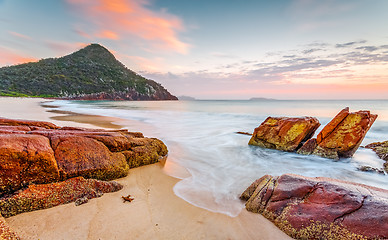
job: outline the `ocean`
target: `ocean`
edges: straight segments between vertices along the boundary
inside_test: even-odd
[[[367,110],[379,115],[376,121],[366,136],[361,146],[372,142],[388,140],[388,100],[266,100],[262,101],[212,100],[199,100],[197,101],[54,101],[49,104],[59,107],[59,110],[121,118],[120,124],[130,131],[138,131],[143,132],[145,136],[159,138],[166,144],[169,150],[169,155],[164,168],[165,173],[181,180],[172,189],[177,196],[196,206],[231,216],[237,216],[244,207],[238,196],[255,180],[266,174],[277,176],[286,173],[292,173],[312,177],[328,177],[351,181],[388,189],[388,176],[372,172],[357,171],[357,167],[365,165],[381,169],[384,161],[378,158],[374,152],[368,149],[360,148],[352,158],[344,159],[337,161],[314,156],[308,156],[256,147],[247,145],[251,136],[236,134],[237,130],[252,133],[255,128],[269,116],[287,116],[291,117],[308,116],[318,117],[321,125],[316,134],[343,108],[350,107],[350,111]]]

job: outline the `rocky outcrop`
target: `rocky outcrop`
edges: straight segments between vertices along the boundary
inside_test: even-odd
[[[129,132],[125,130],[117,130],[111,131],[99,129],[76,128],[66,127],[60,128],[49,123],[32,122],[32,126],[19,124],[20,122],[27,123],[31,121],[3,119],[0,126],[0,169],[3,174],[0,175],[0,196],[11,193],[34,183],[48,183],[63,180],[74,177],[80,176],[102,180],[110,180],[126,176],[130,168],[153,163],[167,155],[167,149],[163,142],[154,138],[145,138],[140,132]]]
[[[373,114],[368,111],[349,112],[349,108],[345,108],[329,123],[322,130],[318,135],[317,140],[317,147],[313,150],[312,154],[328,158],[337,159],[341,157],[347,158],[353,155],[360,145],[366,134],[378,116]]]
[[[366,134],[378,116],[367,111],[349,112],[349,108],[345,108],[332,119],[322,130],[318,135],[316,139],[311,138],[320,124],[316,118],[308,117],[299,118],[277,117],[268,117],[254,132],[248,144],[263,147],[286,151],[297,151],[297,153],[308,155],[311,154],[333,159],[338,159],[342,157],[347,158],[353,155],[360,145]]]
[[[0,169],[1,173],[0,178],[0,192],[11,192],[32,183],[47,183],[59,180],[59,171],[49,139],[43,136],[27,134],[0,134]]]
[[[246,209],[251,212],[260,213],[271,221],[282,230],[293,238],[300,239],[388,239],[388,191],[381,189],[359,184],[326,178],[311,178],[290,174],[286,174],[279,177],[273,177],[269,175],[264,176],[253,183],[242,194],[240,198],[246,201]]]
[[[11,126],[24,126],[33,127],[32,130],[35,127],[39,127],[47,129],[55,129],[60,128],[53,123],[41,121],[22,120],[8,119],[4,118],[0,118],[0,125]]]
[[[262,147],[269,148],[286,151],[294,151],[300,146],[301,142],[305,141],[312,137],[315,131],[320,125],[319,121],[315,118],[311,117],[294,118],[282,117],[268,117],[259,127],[255,129],[253,134],[248,144]]]
[[[385,142],[377,142],[369,144],[366,146],[364,147],[367,148],[372,149],[379,157],[380,158],[386,161],[384,164],[385,173],[386,171],[388,174],[388,141],[383,141]]]
[[[102,196],[102,194],[121,190],[123,186],[120,184],[114,181],[107,182],[93,179],[85,179],[82,177],[76,177],[60,182],[47,184],[33,185],[29,185],[27,189],[21,190],[13,195],[5,198],[0,198],[0,212],[5,217],[10,217],[25,212],[49,208],[63,204],[74,202],[79,199],[90,199]]]

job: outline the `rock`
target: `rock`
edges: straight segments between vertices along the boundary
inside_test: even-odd
[[[9,197],[0,199],[0,212],[5,217],[10,217],[25,212],[48,208],[76,201],[78,199],[83,198],[92,199],[101,196],[101,193],[106,193],[118,191],[122,189],[122,185],[114,181],[109,182],[92,179],[85,179],[82,177],[75,177],[62,182],[37,185],[31,185]]]
[[[0,176],[0,197],[2,193],[14,191],[32,183],[46,183],[59,180],[59,172],[52,148],[51,148],[49,139],[45,137],[37,135],[19,134],[0,134],[0,172],[2,173]]]
[[[49,122],[39,121],[21,120],[8,119],[4,118],[0,118],[0,125],[17,126],[33,126],[40,127],[48,129],[55,129],[60,128],[54,124]]]
[[[239,131],[235,133],[239,134],[246,135],[252,136],[252,134],[248,132],[245,132]]]
[[[84,197],[80,198],[75,201],[75,205],[78,206],[89,202],[89,199],[87,197]]]
[[[249,145],[254,145],[262,147],[269,148],[286,151],[295,151],[299,147],[302,142],[307,140],[313,136],[315,131],[320,125],[319,121],[313,117],[292,118],[286,117],[268,117],[259,127],[254,130],[252,137],[249,142]]]
[[[289,174],[285,174],[279,177],[274,177],[267,175],[257,180],[241,195],[241,199],[246,200],[246,210],[261,214],[270,220],[283,231],[292,237],[298,239],[384,239],[388,238],[388,191],[386,190],[359,184],[334,179],[324,178],[312,178]]]
[[[130,168],[133,168],[154,163],[158,162],[162,158],[168,154],[167,148],[163,142],[158,139],[154,138],[136,138],[131,142],[136,146],[131,148],[131,150],[122,152],[125,157],[126,158]]]
[[[317,146],[317,139],[313,138],[310,139],[304,143],[302,147],[300,147],[297,151],[297,153],[305,155],[309,155],[310,154],[314,151]]]
[[[379,157],[380,158],[386,161],[388,161],[388,141],[383,141],[385,142],[377,142],[366,145],[365,148],[368,148],[373,150]]]
[[[328,158],[337,159],[342,157],[347,158],[351,157],[359,147],[366,134],[374,122],[378,115],[370,114],[370,111],[361,111],[349,113],[349,109],[345,108],[328,124],[326,125],[318,135],[317,142],[317,146],[312,153],[316,155]]]
[[[367,148],[372,149],[379,157],[380,158],[386,161],[384,164],[384,169],[388,174],[388,141],[383,141],[385,142],[377,142],[369,144],[366,146],[364,147]]]
[[[381,167],[381,169],[368,166],[361,166],[357,168],[359,171],[370,172],[374,172],[385,175],[385,173],[383,169]]]
[[[127,176],[129,167],[123,154],[119,153],[113,153],[102,143],[94,139],[88,137],[78,136],[61,135],[50,138],[53,143],[53,148],[56,161],[57,159],[58,166],[64,179],[78,176],[82,176],[86,178],[91,178],[103,180],[110,180],[122,177]]]
[[[19,240],[20,238],[6,223],[4,218],[3,218],[0,213],[0,240]]]

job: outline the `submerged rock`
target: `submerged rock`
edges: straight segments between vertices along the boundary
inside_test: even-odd
[[[315,131],[320,125],[319,121],[313,117],[292,118],[286,117],[268,117],[259,127],[254,130],[252,137],[249,142],[249,145],[254,145],[262,147],[269,148],[286,151],[295,151],[299,147],[302,142],[307,140],[313,136]]]
[[[246,210],[261,214],[270,220],[282,230],[293,238],[302,239],[384,239],[388,238],[388,191],[386,190],[359,184],[328,178],[311,178],[290,174],[285,174],[279,177],[273,177],[269,175],[264,176],[253,183],[242,194],[240,198],[246,201]]]
[[[63,204],[74,202],[78,199],[85,198],[90,199],[98,197],[105,193],[113,192],[121,190],[123,186],[120,184],[114,181],[107,182],[93,179],[85,179],[82,177],[75,177],[62,182],[36,185],[31,185],[27,188],[18,192],[11,196],[0,199],[0,212],[5,217],[10,217],[25,212],[49,208]]]
[[[367,148],[372,149],[379,157],[380,158],[386,161],[384,164],[384,169],[388,174],[388,141],[383,141],[385,142],[377,142],[369,144],[366,146],[364,147]]]

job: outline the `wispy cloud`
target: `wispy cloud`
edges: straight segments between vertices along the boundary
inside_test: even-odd
[[[138,43],[146,41],[150,47],[160,50],[174,51],[183,54],[188,53],[190,45],[179,38],[178,33],[185,30],[185,26],[180,18],[168,13],[164,10],[159,11],[149,10],[150,2],[143,0],[66,0],[72,6],[75,11],[79,11],[86,16],[88,21],[91,21],[99,30],[93,33],[82,28],[82,33],[86,33],[101,38],[107,38],[116,40],[125,38],[131,39],[136,42],[137,38]]]
[[[68,42],[50,41],[45,41],[46,46],[50,49],[56,53],[56,57],[58,57],[69,54],[70,53],[75,51],[88,45],[87,43],[78,42],[74,43]]]
[[[31,40],[33,39],[29,36],[19,33],[11,31],[9,31],[9,34],[15,37],[20,38],[26,40]]]
[[[20,54],[15,51],[2,47],[0,47],[0,57],[1,55],[0,61],[0,65],[11,65],[24,63],[29,62],[37,61],[37,59],[32,57],[27,56],[23,54]]]
[[[352,94],[364,94],[363,97],[376,98],[383,98],[384,92],[380,89],[388,89],[388,74],[386,70],[388,65],[388,53],[386,53],[386,45],[375,45],[369,44],[365,46],[366,41],[345,42],[340,44],[344,46],[340,52],[337,44],[320,43],[320,47],[312,48],[310,44],[298,49],[270,54],[271,58],[266,57],[264,61],[240,61],[215,68],[188,72],[178,74],[158,72],[144,72],[145,75],[160,81],[173,91],[180,94],[189,95],[200,98],[209,98],[209,96],[224,96],[228,94],[244,98],[245,94],[250,94],[247,98],[254,96],[274,97],[285,96],[289,98],[315,98],[325,93],[334,98],[351,98]],[[372,91],[379,93],[374,96]],[[229,70],[233,65],[233,71]],[[344,96],[340,95],[342,90]]]

